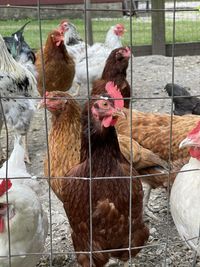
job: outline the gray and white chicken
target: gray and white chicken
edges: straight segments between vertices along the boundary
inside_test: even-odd
[[[85,53],[86,45],[84,41],[81,38],[74,24],[73,24],[66,20],[63,20],[60,22],[59,29],[64,32],[64,43],[67,50],[70,55],[71,56],[72,56],[75,61],[75,63],[79,62],[79,60],[83,57],[85,57]],[[87,45],[88,47],[90,46],[88,45]]]
[[[31,121],[33,117],[35,110],[35,100],[31,99],[32,97],[37,96],[37,84],[33,71],[24,64],[22,64],[16,61],[9,52],[1,35],[0,36],[0,94],[2,101],[2,105],[5,116],[6,122],[13,128],[17,135],[22,135],[23,137],[25,149],[25,161],[30,162],[27,145],[27,133],[29,129]],[[2,128],[3,122],[3,114],[1,106],[0,108],[0,133]],[[1,159],[3,156],[2,150],[0,146],[1,152],[0,150]],[[25,62],[29,64],[28,61]]]

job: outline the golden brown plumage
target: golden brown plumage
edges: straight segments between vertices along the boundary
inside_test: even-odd
[[[127,248],[129,243],[129,212],[130,180],[121,178],[130,175],[130,166],[128,162],[121,153],[118,142],[115,129],[113,125],[115,122],[118,110],[111,100],[107,99],[92,100],[89,106],[91,121],[90,127],[91,147],[91,172],[92,180],[91,184],[92,196],[92,205],[91,209],[92,215],[92,222],[90,222],[89,180],[74,179],[70,177],[90,177],[89,165],[88,126],[88,106],[86,105],[82,115],[82,127],[81,160],[80,164],[70,170],[67,175],[69,179],[65,179],[65,188],[63,188],[63,194],[65,194],[65,200],[64,207],[68,217],[72,230],[72,237],[75,251],[90,251],[90,223],[92,223],[92,244],[93,250],[103,250]],[[148,239],[149,233],[147,228],[144,224],[142,216],[142,206],[143,192],[141,182],[136,178],[132,180],[132,191],[131,198],[132,208],[131,212],[132,234],[131,246],[143,246]],[[106,253],[99,252],[92,254],[92,265],[102,267],[107,263],[110,257],[114,257],[124,261],[129,260],[129,251],[121,251]],[[80,265],[86,267],[90,267],[90,258],[88,254],[78,253],[77,258]],[[140,249],[134,249],[130,252],[133,257],[138,253]],[[137,172],[133,169],[132,176],[137,175]],[[93,179],[96,177],[104,177],[107,179]]]
[[[160,166],[164,168],[167,168],[167,162],[161,159],[158,155],[147,149],[143,147],[137,142],[133,139],[130,138],[130,136],[122,135],[123,134],[118,134],[118,139],[120,147],[120,149],[125,158],[130,162],[132,160],[134,168],[137,170],[140,170],[144,168],[156,166]],[[130,140],[132,140],[132,146],[131,148],[131,143]],[[132,156],[131,154],[131,150],[132,148]]]
[[[62,177],[73,167],[79,163],[80,159],[80,134],[81,130],[80,113],[80,108],[78,104],[70,95],[65,92],[55,92],[57,91],[46,94],[48,98],[58,97],[62,99],[46,99],[46,106],[48,110],[52,113],[52,123],[50,132],[48,137],[50,161],[50,177]],[[63,201],[62,190],[63,184],[63,179],[51,178],[51,186],[54,191],[61,201]],[[48,161],[46,156],[44,166],[44,170],[45,176],[48,176]],[[44,101],[43,104],[44,107]]]
[[[64,38],[63,33],[57,30],[53,30],[48,36],[43,50],[44,66],[44,74],[43,72],[41,54],[40,50],[37,52],[35,65],[38,73],[37,79],[38,85],[38,90],[41,96],[43,95],[43,77],[45,73],[45,88],[47,92],[54,91],[66,91],[70,89],[74,78],[75,72],[75,64],[71,56],[69,56],[64,44]]]
[[[151,113],[141,112],[136,110],[132,110],[132,137],[141,145],[145,148],[149,149],[155,153],[157,153],[162,159],[167,160],[169,159],[170,137],[170,124],[171,116],[167,114]],[[196,125],[200,118],[200,116],[196,115],[189,115],[179,116],[173,115],[172,134],[172,141],[171,160],[173,161],[182,158],[188,157],[188,149],[184,149],[180,150],[179,147],[180,142],[186,137],[188,132]],[[116,127],[119,134],[123,134],[127,136],[130,136],[129,128],[128,130],[127,126],[131,127],[130,126],[130,114],[128,108],[126,111],[127,116],[127,120],[123,119],[118,120]]]
[[[166,114],[153,113],[149,113],[141,112],[136,110],[132,110],[132,137],[143,147],[157,154],[161,158],[166,161],[169,161],[170,145],[170,124],[171,116]],[[183,116],[173,116],[172,133],[172,138],[171,163],[172,172],[177,172],[187,162],[189,158],[189,154],[187,149],[180,150],[179,147],[180,142],[186,137],[188,132],[196,125],[200,118],[198,115],[185,115]],[[141,180],[149,184],[152,188],[156,188],[160,186],[166,187],[168,183],[168,175],[159,175],[161,176],[145,177]],[[117,133],[121,135],[130,136],[130,112],[127,108],[126,112],[127,116],[127,120],[120,118],[116,125]],[[154,174],[163,173],[163,169],[153,167],[139,170],[139,174]],[[176,174],[171,174],[170,179],[170,184],[172,184],[175,178]]]

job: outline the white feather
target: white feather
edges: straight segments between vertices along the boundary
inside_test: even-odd
[[[182,171],[197,169],[196,171],[183,172],[178,174],[175,180],[171,190],[170,200],[171,212],[174,222],[179,233],[182,239],[184,240],[195,238],[195,239],[186,242],[192,249],[196,250],[200,256],[200,244],[197,245],[200,231],[200,214],[199,210],[200,204],[200,161],[194,158],[190,158],[188,164],[184,165],[181,170]]]
[[[89,82],[90,84],[95,80],[100,78],[102,74],[105,64],[107,58],[111,52],[113,50],[122,46],[121,39],[121,37],[115,34],[114,29],[115,31],[115,26],[112,26],[107,33],[106,37],[105,42],[104,44],[101,43],[97,43],[90,47],[88,47],[88,64]],[[87,76],[86,59],[85,54],[81,56],[79,56],[79,62],[76,63],[76,71],[74,81],[79,84],[86,84],[87,82]]]
[[[11,261],[12,263],[12,267],[35,267],[41,256],[39,255],[26,256],[27,253],[42,253],[44,249],[44,246],[48,230],[48,221],[47,216],[43,210],[39,199],[36,193],[32,188],[32,180],[31,178],[25,181],[11,179],[12,185],[8,192],[9,209],[12,207],[14,211],[15,215],[9,222],[10,229],[11,251],[12,255],[23,255],[20,257],[12,257]],[[19,140],[16,140],[14,149],[8,161],[8,177],[31,177],[27,171],[24,162],[24,151],[19,142]],[[8,230],[7,221],[5,217],[6,224],[4,232],[0,234],[0,256],[8,257],[9,253],[8,238]],[[10,267],[7,259],[0,258],[0,266],[5,267]],[[5,177],[6,167],[6,162],[0,170],[0,177]],[[0,197],[0,203],[6,203],[6,194]]]

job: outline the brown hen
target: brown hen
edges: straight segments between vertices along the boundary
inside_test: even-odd
[[[49,91],[48,92],[57,90],[62,91],[66,91],[70,89],[74,78],[75,72],[75,64],[71,56],[69,56],[64,44],[64,37],[62,32],[58,30],[53,30],[48,36],[45,45],[43,49],[44,67],[44,74],[43,71],[42,64],[41,51],[38,51],[36,55],[36,60],[35,64],[38,75],[37,78],[38,86],[38,90],[41,96],[43,96],[43,76],[45,79],[45,91]]]
[[[48,138],[49,150],[50,166],[48,166],[48,160],[47,155],[44,164],[44,172],[46,176],[51,175],[50,183],[53,190],[57,196],[61,201],[64,201],[62,193],[63,184],[63,180],[59,178],[64,176],[69,170],[80,162],[80,151],[81,115],[80,108],[78,104],[70,95],[65,92],[54,91],[46,94],[46,108],[51,112],[52,116],[52,123],[50,132]],[[45,107],[45,100],[43,100],[40,105],[41,107]],[[50,174],[49,172],[50,167]]]
[[[53,190],[60,199],[62,199],[61,192],[62,183],[60,178],[56,179],[54,177],[62,177],[73,167],[80,162],[80,147],[81,139],[80,141],[81,123],[81,114],[79,104],[70,95],[65,92],[54,91],[46,94],[46,106],[45,104],[45,100],[41,100],[40,107],[45,107],[53,114],[51,119],[52,123],[48,139],[50,160],[50,168],[51,186]],[[132,160],[134,168],[138,170],[146,167],[155,166],[161,166],[167,169],[167,163],[154,153],[151,151],[140,146],[136,141],[132,139],[132,154],[130,154],[131,148],[130,138],[125,135],[118,135],[120,149],[124,156],[128,161]],[[48,176],[48,162],[47,155],[44,164],[44,170],[45,176]]]
[[[179,147],[180,142],[186,137],[188,132],[196,125],[200,118],[198,115],[189,115],[179,116],[173,115],[172,136],[170,164],[171,172],[169,177],[167,172],[163,168],[156,167],[139,169],[139,173],[143,175],[151,174],[151,176],[143,177],[140,179],[144,182],[149,186],[145,202],[148,202],[150,191],[152,188],[163,187],[167,187],[169,182],[171,186],[176,176],[178,171],[182,168],[182,166],[188,162],[189,157],[188,148],[180,150]],[[169,162],[170,150],[170,131],[171,127],[170,123],[171,119],[171,116],[166,114],[153,113],[149,113],[141,112],[136,110],[132,110],[132,135],[133,139],[137,141],[142,147],[147,149],[151,151],[157,155],[162,159]],[[118,120],[116,125],[117,133],[121,135],[126,136],[130,138],[130,110],[126,109],[125,111],[127,115],[127,120],[121,118]],[[157,174],[154,176],[152,175]]]
[[[116,123],[117,117],[122,115],[120,109],[123,104],[122,100],[113,101],[108,99],[109,95],[105,93],[100,100],[92,100],[89,106],[86,105],[82,115],[82,130],[81,159],[80,163],[69,171],[68,178],[64,180],[65,184],[63,191],[65,195],[65,200],[64,207],[68,217],[72,230],[72,237],[75,251],[90,251],[90,224],[92,224],[92,266],[102,267],[109,261],[110,257],[114,257],[126,262],[129,258],[129,253],[127,249],[129,242],[129,224],[130,215],[129,211],[130,197],[130,179],[123,178],[130,175],[130,165],[120,151],[114,124]],[[132,188],[131,201],[132,205],[131,216],[131,224],[132,238],[131,243],[132,247],[138,247],[144,245],[148,238],[149,232],[143,221],[142,212],[142,206],[143,192],[141,183],[139,179],[135,178],[132,181]],[[77,259],[79,264],[84,267],[90,267],[90,258],[89,253],[77,253]],[[80,179],[76,177],[90,177],[91,173],[91,194],[92,206],[90,207],[90,180]],[[89,160],[90,154],[88,135],[91,139],[91,172]],[[131,250],[131,254],[133,257],[139,252],[141,248],[136,248]],[[94,252],[98,250],[117,250],[113,252]],[[88,120],[88,108],[90,113],[91,122],[89,127]],[[137,175],[137,172],[133,169],[132,176]],[[92,216],[92,221],[90,221],[90,208]],[[114,86],[110,83],[105,86]],[[94,179],[100,177],[102,179]]]
[[[128,66],[130,55],[131,57],[131,52],[129,48],[119,47],[121,48],[114,49],[110,54],[106,61],[106,62],[102,75],[101,79],[97,80],[93,82],[93,88],[91,92],[91,95],[96,95],[105,92],[105,86],[108,81],[113,81],[117,86],[120,90],[124,98],[130,98],[130,87],[128,82],[126,79],[126,73]],[[124,105],[127,109],[129,106],[130,99],[125,99],[124,101]]]
[[[170,136],[170,127],[171,115],[166,114],[152,113],[148,113],[135,110],[132,110],[132,136],[139,144],[157,154],[163,159],[169,161]],[[181,158],[189,157],[188,149],[179,149],[179,145],[182,140],[186,137],[188,132],[196,125],[200,118],[200,115],[190,115],[178,116],[174,115],[172,123],[172,138],[171,159],[172,161],[177,160]],[[127,108],[125,111],[127,115],[127,120],[120,118],[116,124],[117,132],[123,135],[130,136],[130,112]]]

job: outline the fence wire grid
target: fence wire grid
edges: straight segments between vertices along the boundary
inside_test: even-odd
[[[81,7],[60,7],[42,6],[40,0],[37,0],[37,6],[1,6],[5,9],[17,8],[31,10],[37,13],[38,18],[33,30],[35,41],[31,44],[32,48],[41,50],[42,63],[44,72],[43,48],[48,32],[53,29],[51,25],[45,24],[42,14],[44,9],[50,13],[56,10],[66,12],[66,20],[70,18],[70,12],[79,12],[82,23],[78,28],[86,44],[86,56],[87,84],[82,85],[80,97],[74,97],[81,105],[86,101],[91,101],[91,87],[89,81],[89,64],[87,56],[88,52],[87,44],[88,40],[88,16],[92,16],[92,22],[94,37],[94,42],[103,40],[99,36],[104,36],[105,28],[101,29],[101,22],[105,22],[110,26],[119,22],[125,24],[128,31],[123,40],[124,46],[147,45],[152,44],[152,37],[151,32],[152,26],[151,13],[165,12],[165,31],[166,43],[172,43],[171,50],[172,57],[157,55],[134,57],[134,51],[129,61],[128,80],[131,88],[130,107],[130,141],[133,137],[132,132],[132,108],[145,112],[157,112],[171,114],[170,123],[168,168],[161,174],[131,175],[134,168],[133,158],[134,150],[131,141],[130,162],[130,176],[122,178],[130,180],[130,196],[132,195],[132,180],[144,177],[151,177],[155,179],[156,175],[168,175],[168,181],[167,190],[160,188],[152,190],[149,204],[149,208],[158,219],[148,217],[145,210],[144,218],[150,232],[148,242],[142,248],[135,258],[131,258],[131,251],[139,248],[131,246],[132,234],[131,235],[132,225],[129,223],[129,245],[125,248],[101,250],[95,250],[92,245],[93,240],[92,207],[92,180],[117,179],[116,177],[92,177],[92,166],[91,149],[90,126],[88,130],[89,158],[90,174],[88,178],[71,177],[75,179],[88,180],[90,185],[89,197],[90,215],[90,250],[80,252],[84,254],[88,254],[90,259],[90,266],[93,266],[92,259],[94,253],[108,253],[125,250],[129,252],[129,266],[200,266],[200,262],[197,253],[187,246],[194,239],[198,245],[200,234],[192,238],[183,240],[179,235],[171,217],[169,200],[170,192],[170,176],[174,173],[170,167],[173,141],[172,137],[173,121],[173,97],[168,97],[166,93],[162,90],[167,82],[172,83],[190,84],[190,80],[196,77],[195,88],[193,96],[200,96],[198,92],[199,78],[198,64],[200,57],[192,57],[186,56],[179,58],[175,56],[176,43],[183,42],[200,42],[200,29],[199,11],[200,1],[166,1],[164,9],[153,9],[151,3],[147,11],[143,0],[139,4],[136,16],[131,16],[112,18],[101,18],[100,12],[122,14],[122,8],[108,10],[100,7],[94,8],[85,0]],[[12,248],[12,233],[9,228],[13,226],[9,219],[9,208],[7,204],[8,245],[8,255],[0,255],[0,267],[22,266],[11,263],[18,257],[42,257],[36,266],[48,266],[52,267],[77,266],[76,255],[81,251],[74,251],[68,220],[61,202],[57,199],[50,186],[50,179],[69,179],[65,177],[50,177],[50,157],[48,137],[51,126],[49,113],[45,107],[44,111],[37,111],[33,120],[29,134],[29,148],[32,161],[32,165],[27,165],[28,170],[32,175],[36,175],[40,189],[39,198],[44,209],[48,215],[48,222],[49,228],[44,251],[33,253],[13,253]],[[6,150],[6,159],[8,159],[13,147],[13,134],[9,129],[3,112],[3,116],[5,127],[2,132],[3,146]],[[43,170],[43,159],[47,154],[49,175],[45,178]],[[6,27],[3,21],[0,21],[0,34],[5,35]],[[132,202],[130,198],[129,205],[129,221],[131,221]],[[6,163],[6,179],[9,178],[8,171],[9,167]],[[131,5],[126,11],[132,14],[133,6]],[[121,266],[122,262],[114,261],[114,266]],[[45,75],[43,75],[43,89],[45,93]],[[9,190],[6,194],[6,200],[9,204]],[[184,75],[176,76],[176,70],[179,75],[181,68]],[[181,171],[190,173],[199,169]],[[1,109],[3,110],[2,97],[0,97]],[[38,101],[42,99],[41,97],[32,97]],[[193,64],[195,69],[194,75],[190,77],[193,70]],[[88,120],[89,126],[91,118],[88,114]],[[25,32],[25,41],[29,42]],[[142,90],[149,85],[150,89]],[[23,179],[20,177],[14,177],[13,179]],[[14,97],[14,99],[21,99],[21,97]],[[27,180],[31,177],[22,177]],[[14,31],[8,26],[10,32]],[[99,15],[93,16],[93,12]],[[1,232],[0,234],[0,245],[1,243]]]

